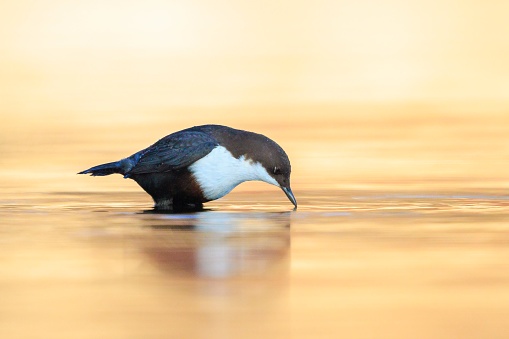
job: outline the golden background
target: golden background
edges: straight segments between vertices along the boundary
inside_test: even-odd
[[[509,151],[507,135],[509,115],[509,26],[506,22],[509,4],[504,1],[189,1],[4,1],[0,2],[0,90],[2,123],[0,129],[3,179],[22,176],[24,182],[45,191],[44,176],[59,175],[62,185],[94,190],[110,183],[118,190],[127,184],[109,178],[99,184],[68,175],[100,162],[114,160],[131,154],[171,132],[197,124],[218,123],[265,133],[280,143],[288,151],[294,167],[293,185],[352,186],[381,183],[420,183],[427,187],[453,184],[507,187],[506,168]]]

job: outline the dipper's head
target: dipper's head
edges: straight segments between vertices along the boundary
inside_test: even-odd
[[[258,135],[263,138],[251,150],[248,155],[253,161],[261,164],[268,174],[283,191],[297,209],[297,202],[290,186],[291,165],[288,157],[284,150],[274,141],[264,136]],[[270,180],[269,183],[275,183]]]
[[[297,202],[293,193],[290,186],[290,180],[291,168],[288,157],[285,154],[285,161],[279,163],[275,162],[275,164],[266,169],[269,174],[275,179],[279,186],[284,192],[288,198],[293,204],[297,209]]]

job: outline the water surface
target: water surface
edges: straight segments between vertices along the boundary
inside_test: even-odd
[[[208,204],[206,212],[170,214],[153,213],[143,193],[59,192],[33,193],[22,197],[3,195],[0,201],[1,227],[0,282],[2,293],[0,325],[2,337],[17,338],[66,338],[133,338],[184,337],[188,338],[261,337],[285,338],[336,337],[369,338],[381,333],[383,337],[412,338],[504,338],[508,330],[509,302],[509,234],[507,224],[509,197],[501,192],[445,192],[441,193],[317,190],[295,191],[301,206],[293,212],[283,193],[269,192],[235,192],[221,200]]]

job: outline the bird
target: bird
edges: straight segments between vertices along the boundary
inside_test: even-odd
[[[154,200],[154,210],[162,211],[202,210],[204,203],[221,198],[245,181],[262,181],[281,188],[296,210],[297,202],[290,185],[291,164],[287,154],[276,142],[261,134],[220,125],[209,124],[191,127],[169,134],[148,147],[120,160],[95,166],[78,173],[94,176],[105,176],[117,173],[138,183]]]

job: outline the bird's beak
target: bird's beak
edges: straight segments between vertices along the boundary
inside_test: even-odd
[[[297,207],[297,202],[292,191],[290,187],[281,187],[284,192],[288,198],[293,204],[295,206],[295,210]]]

